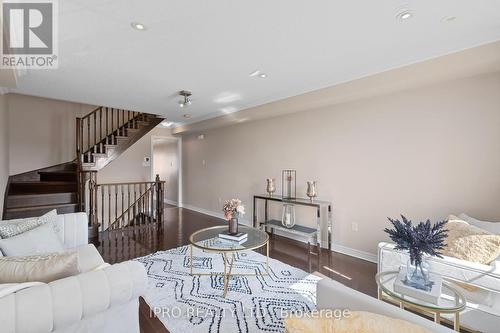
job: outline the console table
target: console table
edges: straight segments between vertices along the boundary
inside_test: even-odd
[[[327,230],[328,228],[328,249],[331,250],[332,236],[332,203],[328,201],[313,200],[301,198],[291,199],[284,199],[280,196],[260,195],[254,195],[253,200],[253,226],[259,229],[271,229],[271,234],[275,228],[276,229],[306,237],[308,240],[308,244],[309,252],[311,252],[311,240],[315,241],[317,248],[317,253],[320,254],[321,238],[321,209],[326,206],[328,214]],[[316,211],[316,228],[307,227],[295,224],[292,228],[284,227],[279,220],[269,219],[268,216],[268,202],[270,201],[279,202],[289,204],[313,207]],[[264,221],[257,221],[257,201],[264,201],[265,209]]]

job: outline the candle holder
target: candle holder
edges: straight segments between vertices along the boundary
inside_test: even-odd
[[[283,205],[282,218],[282,225],[287,228],[292,228],[295,224],[295,206],[291,204],[285,204]]]
[[[296,170],[288,169],[286,169],[282,171],[282,198],[285,199],[295,199],[296,197]]]

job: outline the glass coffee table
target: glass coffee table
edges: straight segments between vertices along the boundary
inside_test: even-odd
[[[460,331],[460,324],[459,315],[461,311],[465,309],[466,305],[466,299],[459,291],[451,286],[448,282],[444,281],[442,283],[442,294],[439,300],[438,304],[429,303],[419,299],[396,292],[393,287],[395,280],[399,275],[399,271],[389,271],[376,274],[376,282],[378,286],[378,298],[381,300],[387,299],[396,301],[402,310],[406,308],[419,310],[433,315],[436,323],[440,324],[441,320],[441,314],[454,314],[453,322],[455,331]]]
[[[195,232],[189,237],[190,247],[190,271],[191,275],[204,276],[223,275],[224,279],[224,289],[223,296],[226,297],[228,290],[229,281],[232,276],[243,276],[269,275],[269,237],[266,232],[250,227],[240,225],[237,231],[249,234],[245,242],[240,243],[236,241],[225,240],[218,237],[220,233],[227,231],[228,226],[218,226],[202,229]],[[261,272],[247,273],[232,273],[235,254],[237,252],[260,249],[266,246],[266,269],[265,273]],[[207,252],[211,252],[222,253],[223,257],[224,272],[196,273],[193,272],[193,247],[200,249]],[[230,254],[231,259],[227,260]]]

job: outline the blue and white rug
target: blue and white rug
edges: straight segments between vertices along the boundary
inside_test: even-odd
[[[227,298],[222,297],[224,281],[221,275],[203,276],[190,276],[190,264],[189,247],[185,246],[174,249],[160,252],[136,259],[146,267],[148,278],[148,287],[144,298],[153,311],[171,333],[280,332],[284,332],[283,316],[293,312],[308,312],[315,309],[316,299],[316,285],[318,277],[273,259],[269,259],[269,276],[235,276],[231,278]],[[252,250],[235,254],[233,273],[265,272],[266,264],[266,257]],[[194,272],[200,273],[223,272],[223,258],[222,254],[204,252],[198,249],[193,249]]]

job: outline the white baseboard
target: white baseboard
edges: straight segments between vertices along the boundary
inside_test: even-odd
[[[377,263],[377,255],[367,252],[355,249],[345,246],[333,243],[332,246],[332,251],[336,252],[350,256],[370,262]],[[202,208],[196,207],[191,205],[183,204],[183,208],[184,208],[217,218],[224,219],[224,215],[221,213],[215,212]],[[295,240],[305,243],[307,242],[299,236],[294,235],[276,230],[275,234]],[[253,226],[253,222],[249,220],[245,219],[240,219],[240,223],[250,226]],[[322,243],[322,247],[327,249],[327,244]]]
[[[335,244],[332,244],[332,251],[354,257],[367,261],[374,263],[377,263],[377,255],[375,254],[359,250],[338,244],[333,243]]]
[[[183,204],[183,208],[184,208],[198,212],[207,215],[221,219],[224,219],[224,215],[221,213],[215,212],[201,208],[193,206],[187,204]],[[252,226],[252,222],[246,219],[244,219],[240,218],[239,221],[240,223],[245,225]]]
[[[167,199],[164,199],[164,203],[172,205],[178,206],[178,202],[176,201],[171,200]]]

